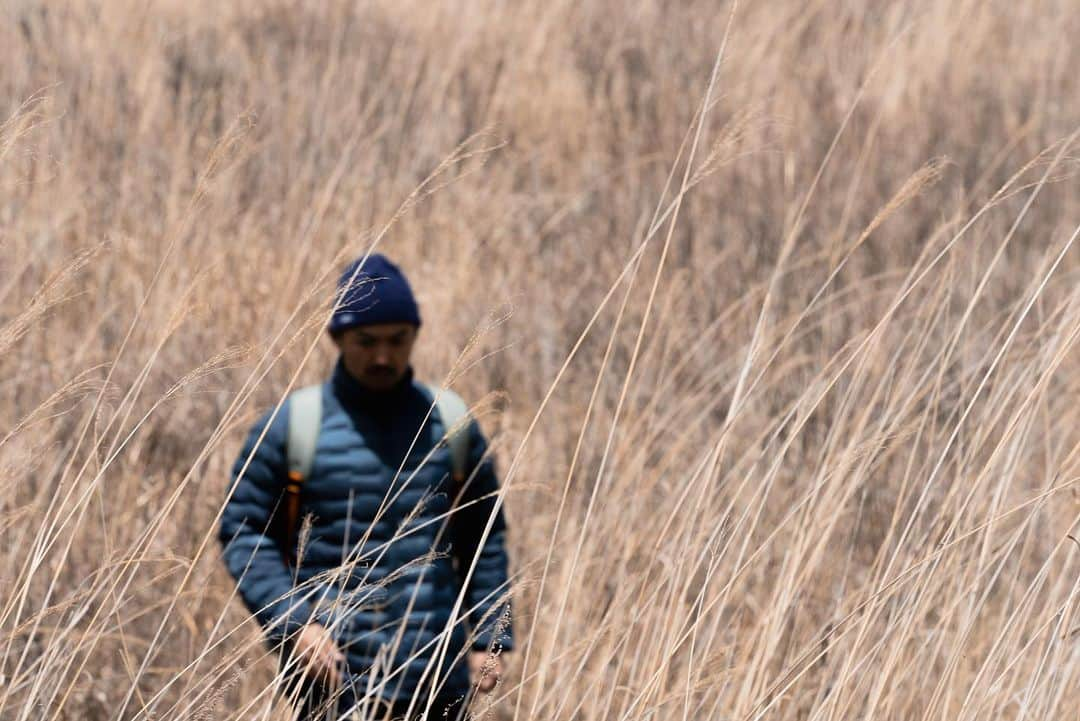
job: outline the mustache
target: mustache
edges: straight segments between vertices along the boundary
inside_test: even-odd
[[[374,365],[369,367],[365,370],[365,374],[369,376],[392,376],[397,373],[397,369],[392,366],[382,365]]]

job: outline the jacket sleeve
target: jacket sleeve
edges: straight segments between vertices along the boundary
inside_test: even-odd
[[[508,598],[508,555],[506,549],[506,522],[501,507],[496,511],[496,496],[499,486],[493,461],[487,454],[488,444],[475,420],[469,427],[470,440],[468,469],[470,473],[460,504],[462,508],[454,514],[453,531],[453,548],[463,577],[477,555],[475,571],[465,593],[466,604],[472,609],[469,619],[474,633],[472,645],[474,649],[486,649],[493,643],[507,652],[513,648],[512,628],[509,621],[510,605]],[[481,545],[481,538],[493,511],[495,515],[490,534]]]
[[[250,431],[232,470],[232,486],[234,490],[223,511],[219,529],[219,540],[222,544],[226,566],[237,582],[243,602],[263,628],[270,643],[274,645],[289,637],[311,617],[312,607],[306,600],[294,596],[292,573],[283,557],[279,541],[271,531],[271,519],[281,497],[286,473],[286,449],[288,406],[287,400],[259,444],[259,438],[270,419],[270,412],[263,416]],[[241,475],[249,455],[252,461]]]

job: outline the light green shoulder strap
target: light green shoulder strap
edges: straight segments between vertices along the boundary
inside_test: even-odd
[[[447,442],[451,455],[453,479],[457,483],[464,482],[467,472],[469,445],[469,409],[464,400],[456,393],[448,389],[424,384],[433,399],[445,429]]]
[[[322,412],[322,385],[311,385],[295,391],[290,398],[287,451],[289,479],[300,484],[309,477],[313,464],[316,447],[321,426]]]

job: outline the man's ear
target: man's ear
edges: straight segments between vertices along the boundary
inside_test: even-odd
[[[342,331],[332,331],[328,329],[327,334],[331,339],[334,344],[340,352],[342,349],[342,343],[343,335]]]

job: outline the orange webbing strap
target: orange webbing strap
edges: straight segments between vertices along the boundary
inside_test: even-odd
[[[290,471],[288,481],[285,487],[285,499],[286,528],[284,541],[288,550],[286,557],[290,564],[294,564],[296,553],[296,538],[299,524],[300,506],[300,490],[304,479],[297,471]]]

